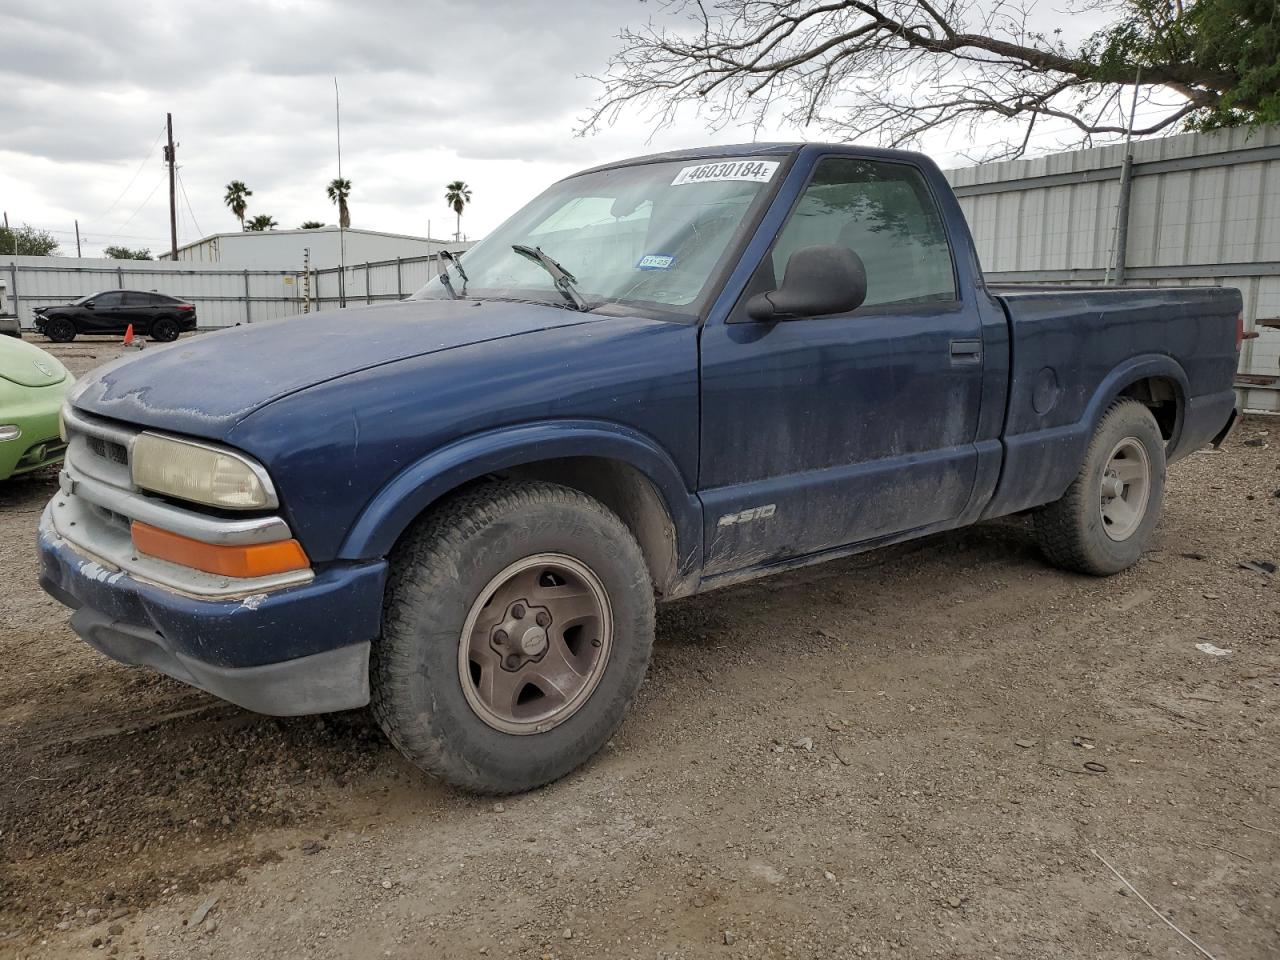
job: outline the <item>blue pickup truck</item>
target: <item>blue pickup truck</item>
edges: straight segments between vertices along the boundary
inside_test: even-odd
[[[476,792],[528,790],[564,775],[596,752],[617,729],[648,667],[656,602],[1008,514],[1030,512],[1047,561],[1082,574],[1111,575],[1138,560],[1159,517],[1167,464],[1225,436],[1236,416],[1232,385],[1242,333],[1240,292],[1223,288],[1002,288],[985,283],[963,215],[938,168],[920,154],[823,144],[754,144],[655,155],[594,168],[554,184],[406,301],[228,329],[105,366],[79,383],[63,412],[66,466],[38,529],[43,588],[74,611],[70,624],[87,643],[120,662],[148,666],[258,712],[295,715],[371,706],[391,741],[425,771]]]

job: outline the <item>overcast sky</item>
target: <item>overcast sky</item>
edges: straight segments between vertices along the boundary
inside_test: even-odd
[[[453,235],[453,215],[443,201],[444,183],[463,178],[475,197],[463,220],[463,232],[478,238],[556,178],[605,160],[701,143],[751,140],[749,129],[710,133],[692,116],[656,134],[635,114],[601,134],[579,139],[573,130],[598,89],[580,75],[603,71],[622,25],[664,15],[660,4],[638,0],[490,0],[484,2],[275,0],[271,2],[166,0],[0,0],[0,203],[13,225],[29,222],[56,233],[64,254],[74,255],[73,220],[79,218],[86,256],[113,242],[163,252],[168,246],[167,193],[159,139],[166,111],[173,112],[181,177],[179,243],[238,227],[222,199],[228,180],[242,179],[253,191],[248,214],[269,213],[285,228],[308,220],[337,221],[324,187],[336,174],[332,77],[338,76],[342,94],[343,174],[353,181],[352,224],[358,227],[416,234]],[[936,160],[955,165],[968,142],[931,145]],[[764,130],[761,139],[798,139],[805,131]],[[1042,3],[1047,22],[1059,17],[1051,3]]]

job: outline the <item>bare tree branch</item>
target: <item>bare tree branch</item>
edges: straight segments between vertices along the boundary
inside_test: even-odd
[[[1169,28],[1184,13],[1174,0],[1076,0],[1087,8],[1127,10],[1136,2],[1164,57],[1152,58],[1150,42],[1127,59],[1097,36],[1077,48],[1029,27],[1026,0],[671,0],[663,5],[667,23],[623,30],[620,48],[599,80],[603,94],[580,124],[583,133],[614,122],[623,111],[641,110],[657,128],[670,124],[682,106],[691,105],[715,128],[743,123],[761,127],[768,116],[799,126],[817,125],[830,136],[876,140],[889,145],[915,144],[930,131],[974,128],[994,118],[1024,124],[1019,139],[994,147],[993,156],[1019,156],[1027,151],[1037,119],[1065,120],[1081,139],[1126,133],[1117,95],[1141,69],[1143,105],[1163,113],[1134,132],[1136,136],[1160,132],[1202,111],[1216,109],[1236,79],[1229,72],[1201,67],[1178,46],[1184,33]],[[1161,106],[1161,95],[1177,97],[1177,104]]]

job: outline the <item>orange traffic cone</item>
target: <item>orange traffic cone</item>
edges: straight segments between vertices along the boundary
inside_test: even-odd
[[[134,336],[133,325],[130,323],[127,327],[126,331],[124,335],[123,344],[127,346],[132,345],[134,340]]]

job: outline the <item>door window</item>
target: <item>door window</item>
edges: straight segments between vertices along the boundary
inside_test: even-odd
[[[954,301],[957,297],[952,259],[941,216],[920,172],[909,165],[848,158],[827,158],[819,164],[812,179],[775,244],[771,259],[776,282],[782,282],[788,259],[797,249],[812,245],[843,245],[857,253],[866,267],[868,291],[864,306]]]
[[[114,292],[105,292],[100,294],[94,298],[94,305],[95,309],[111,308],[122,306],[123,293]]]

